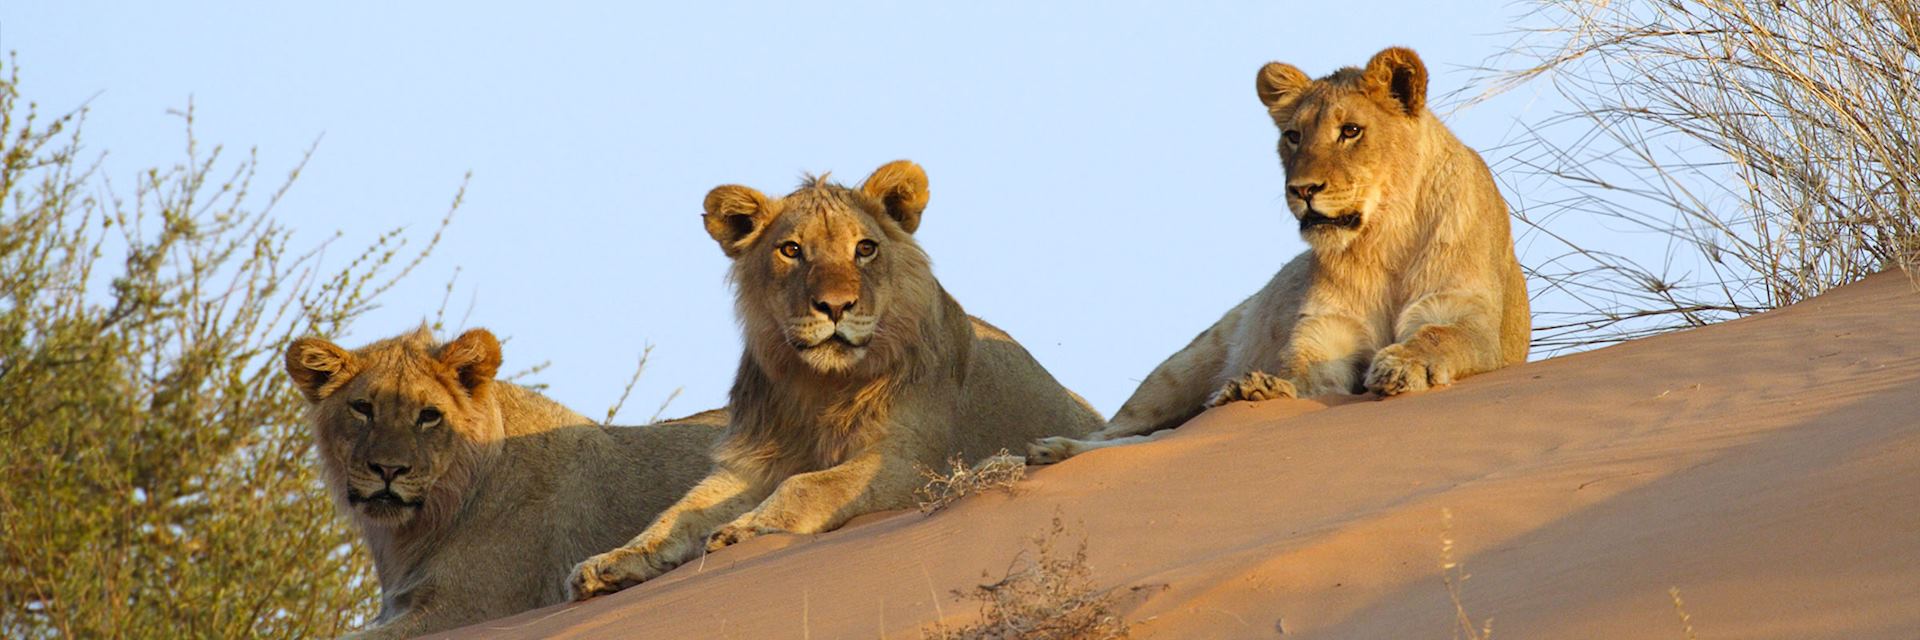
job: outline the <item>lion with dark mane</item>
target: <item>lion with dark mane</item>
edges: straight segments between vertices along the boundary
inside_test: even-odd
[[[1045,435],[1082,436],[1104,422],[1097,412],[1061,385],[1007,334],[966,313],[933,276],[929,258],[913,238],[928,200],[926,177],[918,165],[902,160],[878,168],[857,190],[815,178],[782,199],[737,184],[717,187],[705,199],[704,227],[730,259],[745,347],[729,399],[733,417],[714,455],[715,471],[629,543],[577,566],[568,588],[581,599],[649,580],[699,554],[761,534],[827,532],[859,514],[913,506],[913,491],[924,483],[918,467],[935,467],[954,454],[974,461]]]

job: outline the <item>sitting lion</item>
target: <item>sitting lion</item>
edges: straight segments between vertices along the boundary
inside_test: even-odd
[[[1103,430],[1086,440],[1057,437],[1035,443],[1028,451],[1032,463],[1052,462],[1095,448],[1140,441],[1150,432],[1178,426],[1207,408],[1231,402],[1371,391],[1386,397],[1439,385],[1526,360],[1531,321],[1525,282],[1514,253],[1505,204],[1484,161],[1456,138],[1425,106],[1427,73],[1413,50],[1391,47],[1375,55],[1363,69],[1345,68],[1315,81],[1291,65],[1270,62],[1257,74],[1257,93],[1282,134],[1278,151],[1287,177],[1285,198],[1310,249],[1286,264],[1268,284],[1155,369]]]
[[[565,601],[563,580],[574,563],[630,537],[707,473],[707,451],[726,423],[726,413],[718,410],[645,427],[604,427],[528,389],[492,379],[502,357],[492,334],[477,328],[446,344],[436,344],[424,329],[351,351],[314,337],[294,341],[285,352],[285,369],[310,404],[309,417],[326,484],[339,509],[360,527],[381,582],[381,611],[363,638],[401,638],[461,626]]]
[[[1083,435],[1104,424],[1100,414],[1058,383],[1012,337],[963,311],[932,274],[928,257],[912,237],[929,198],[925,173],[914,163],[898,161],[878,168],[858,190],[813,178],[785,198],[773,199],[743,186],[716,187],[705,199],[704,226],[730,258],[745,349],[729,399],[734,415],[714,453],[715,471],[625,546],[591,558],[577,566],[568,585],[577,599],[609,593],[660,575],[701,552],[767,533],[827,532],[859,514],[913,506],[912,491],[925,483],[915,465],[935,466],[956,453],[974,461],[1045,435]]]

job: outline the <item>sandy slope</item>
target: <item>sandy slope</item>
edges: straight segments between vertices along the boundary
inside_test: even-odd
[[[1167,585],[1128,607],[1136,638],[1290,637],[1451,638],[1456,613],[1441,579],[1440,540],[1450,536],[1467,573],[1463,604],[1476,621],[1491,615],[1496,638],[1685,638],[1668,589],[1678,587],[1700,638],[1920,638],[1920,294],[1894,273],[1764,316],[1517,367],[1464,381],[1450,389],[1391,400],[1282,401],[1217,409],[1151,444],[1100,451],[1034,472],[1017,496],[974,497],[929,518],[911,512],[870,516],[839,532],[818,536],[778,536],[726,550],[637,588],[583,604],[551,608],[462,630],[464,637],[591,637],[642,632],[650,638],[911,638],[941,611],[956,621],[975,610],[949,593],[1002,573],[1028,537],[1043,531],[1057,510],[1075,532],[1087,533],[1094,577],[1104,585]]]

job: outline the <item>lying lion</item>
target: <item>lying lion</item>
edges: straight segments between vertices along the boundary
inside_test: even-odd
[[[528,389],[492,379],[502,359],[496,338],[483,329],[470,330],[449,344],[435,344],[425,329],[349,351],[317,337],[294,341],[285,353],[285,369],[311,405],[308,414],[326,485],[340,510],[360,527],[381,584],[381,612],[362,638],[402,638],[479,622],[566,600],[562,581],[573,564],[630,536],[701,478],[709,468],[706,453],[727,421],[720,410],[645,427],[604,427]]]
[[[834,529],[858,514],[912,506],[912,491],[924,483],[915,465],[936,466],[955,453],[974,460],[1045,435],[1083,435],[1104,423],[1098,413],[1056,381],[1010,336],[965,313],[933,276],[928,257],[912,237],[929,198],[925,173],[914,163],[899,161],[880,167],[856,190],[814,178],[785,198],[771,199],[750,188],[732,185],[715,188],[705,199],[705,227],[733,262],[731,274],[746,348],[730,395],[733,418],[714,454],[715,471],[625,546],[589,559],[576,568],[568,586],[577,599],[607,593],[653,578],[703,552],[770,532],[813,533]]]
[[[1268,284],[1155,369],[1106,426],[1087,440],[1051,437],[1029,447],[1030,462],[1049,463],[1092,449],[1140,441],[1152,431],[1175,427],[1208,408],[1231,402],[1372,391],[1385,397],[1424,389],[1526,360],[1531,328],[1525,280],[1515,258],[1505,204],[1485,163],[1425,107],[1427,70],[1412,50],[1391,47],[1375,55],[1363,69],[1345,68],[1315,81],[1291,65],[1270,62],[1257,74],[1257,93],[1282,134],[1278,150],[1287,176],[1285,198],[1310,249],[1286,264]]]

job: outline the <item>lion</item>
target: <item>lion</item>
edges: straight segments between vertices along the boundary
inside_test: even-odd
[[[1092,449],[1143,441],[1148,433],[1180,425],[1206,409],[1231,402],[1370,392],[1386,397],[1427,389],[1526,360],[1531,329],[1527,286],[1514,252],[1505,203],[1485,162],[1426,108],[1427,69],[1412,50],[1395,47],[1378,52],[1363,69],[1347,67],[1314,81],[1294,66],[1273,62],[1257,74],[1257,93],[1281,133],[1278,151],[1286,176],[1286,202],[1309,249],[1291,260],[1262,288],[1156,368],[1103,429],[1088,439],[1050,437],[1027,448],[1030,463],[1046,464]]]
[[[700,553],[766,534],[829,532],[857,515],[913,506],[913,491],[925,483],[917,469],[936,467],[953,455],[976,461],[1048,435],[1083,436],[1105,423],[1099,412],[1060,384],[1008,334],[966,313],[933,276],[928,256],[913,238],[929,196],[926,174],[917,164],[902,160],[881,166],[856,190],[814,177],[778,200],[741,185],[717,186],[704,199],[704,227],[732,262],[730,274],[745,346],[730,394],[731,421],[714,452],[714,472],[624,546],[588,559],[576,568],[567,586],[579,600],[616,591],[661,575]]]
[[[721,409],[644,427],[605,427],[525,387],[493,379],[502,358],[497,340],[484,329],[469,330],[451,342],[437,345],[425,328],[350,351],[317,337],[295,340],[285,351],[285,369],[309,404],[308,416],[326,487],[340,512],[357,525],[373,558],[381,589],[381,608],[372,625],[356,637],[401,638],[452,628],[566,601],[563,580],[574,563],[630,537],[708,472],[707,451],[727,423]]]

